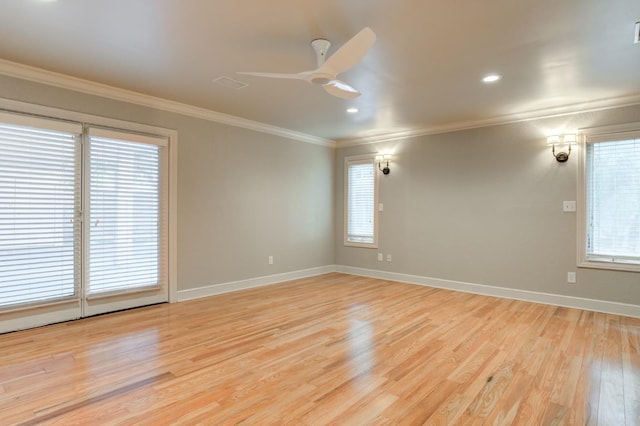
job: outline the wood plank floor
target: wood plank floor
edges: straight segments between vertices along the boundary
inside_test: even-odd
[[[103,424],[150,425],[179,424],[294,424],[299,425],[356,424],[640,425],[640,320],[630,318],[467,294],[339,274],[326,275],[184,303],[149,307],[0,336],[0,425],[27,424],[92,425]]]

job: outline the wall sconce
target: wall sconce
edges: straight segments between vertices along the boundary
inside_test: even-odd
[[[570,156],[571,150],[571,145],[576,144],[576,134],[565,134],[563,135],[551,135],[547,137],[547,144],[552,147],[552,154],[558,162],[566,162]],[[568,146],[567,152],[561,151],[556,154],[556,145],[561,146],[565,145]]]
[[[385,154],[383,155],[378,155],[375,157],[375,161],[379,164],[378,165],[379,170],[383,172],[383,174],[387,175],[390,173],[389,162],[391,159],[391,155],[389,154]],[[383,168],[382,165],[384,163],[386,164]]]

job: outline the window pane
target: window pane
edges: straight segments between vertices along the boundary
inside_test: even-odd
[[[159,286],[159,250],[160,238],[159,225],[160,203],[160,147],[149,144],[90,136],[89,243],[88,292],[92,294]]]
[[[71,298],[76,295],[76,267],[77,253],[75,243],[80,224],[75,220],[75,213],[79,208],[79,169],[76,165],[79,147],[77,140],[78,134],[54,130],[41,129],[0,123],[0,227],[0,308],[11,308]]]
[[[592,143],[587,145],[587,256],[592,260],[622,262],[631,262],[640,261],[640,139]]]
[[[347,241],[352,242],[373,244],[375,240],[374,232],[375,228],[374,224],[375,208],[375,164],[372,162],[368,163],[363,163],[349,164],[348,169],[348,185]]]

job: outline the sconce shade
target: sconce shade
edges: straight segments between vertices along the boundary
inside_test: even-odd
[[[547,144],[552,147],[552,154],[558,162],[566,162],[571,154],[571,145],[576,144],[577,138],[575,133],[568,133],[570,134],[552,135],[547,136]],[[568,148],[567,151],[556,152],[556,145],[561,148],[566,146]]]

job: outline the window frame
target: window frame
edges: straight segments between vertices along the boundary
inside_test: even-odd
[[[587,200],[587,146],[591,143],[599,143],[603,141],[602,139],[610,135],[613,139],[621,134],[632,132],[640,132],[640,123],[630,123],[628,124],[579,129],[579,136],[578,175],[577,244],[577,266],[583,268],[611,270],[634,272],[640,272],[640,263],[597,260],[590,260],[587,251],[587,246],[588,230],[587,219],[588,215]]]
[[[379,242],[379,211],[378,207],[379,203],[379,177],[378,168],[375,161],[375,153],[344,157],[344,206],[344,215],[343,238],[344,246],[349,247],[353,247],[377,249]],[[369,243],[349,241],[348,228],[349,206],[349,166],[353,164],[366,164],[371,163],[374,167],[374,181],[373,232],[373,242]]]

